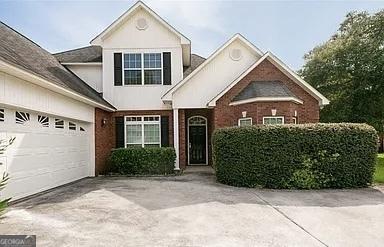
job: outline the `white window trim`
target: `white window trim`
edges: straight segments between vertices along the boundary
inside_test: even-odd
[[[124,140],[125,148],[127,148],[127,145],[137,145],[141,144],[141,147],[145,147],[145,144],[151,145],[152,144],[159,144],[159,147],[161,147],[161,116],[159,115],[129,115],[125,116],[124,117]],[[144,136],[144,127],[145,123],[152,124],[158,124],[159,126],[159,143],[155,142],[149,143],[145,143]],[[130,124],[133,125],[141,124],[141,130],[142,134],[141,139],[142,137],[141,143],[128,143],[127,140],[126,126]],[[144,117],[157,117],[160,119],[157,121],[144,121]],[[127,118],[129,117],[141,117],[142,120],[140,121],[127,121]]]
[[[285,120],[284,116],[265,116],[267,117],[263,117],[263,124],[265,124],[265,119],[272,119],[277,118],[278,119],[282,119],[282,124],[284,124],[285,123],[284,118]]]
[[[164,85],[163,70],[163,52],[125,52],[123,53],[122,54],[122,82],[123,86],[126,86],[130,87],[135,86],[157,86]],[[144,54],[160,54],[161,66],[161,68],[144,68]],[[159,84],[145,84],[144,71],[147,70],[160,70],[161,72],[161,83]],[[128,54],[140,54],[141,58],[141,68],[125,68],[124,57]],[[125,84],[125,70],[140,70],[141,72],[141,84]]]
[[[247,117],[245,118],[239,118],[238,121],[238,126],[241,127],[240,122],[243,121],[250,120],[251,121],[251,125],[253,125],[253,122],[251,117]]]
[[[293,118],[292,116],[293,122],[293,124],[298,124],[298,119],[295,115]]]

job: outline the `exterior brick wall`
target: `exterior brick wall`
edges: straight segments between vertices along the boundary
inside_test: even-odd
[[[113,139],[115,128],[111,120],[112,116],[112,113],[103,110],[96,107],[95,112],[95,175],[97,176],[101,174],[105,173],[106,165],[106,161],[111,151],[115,146],[115,140]],[[103,125],[102,122],[104,118],[107,124]]]
[[[179,111],[178,116],[179,114],[179,165],[180,169],[185,169],[187,162],[186,135],[186,128],[185,111],[186,110],[182,109],[177,110]]]
[[[106,161],[112,149],[116,147],[115,124],[115,117],[119,116],[136,115],[152,115],[169,116],[169,145],[173,147],[173,115],[172,110],[160,110],[138,111],[127,111],[107,112],[100,109],[96,108],[95,113],[95,153],[96,175],[103,174],[107,169],[106,165]],[[106,120],[106,124],[102,127],[102,121],[104,119]]]
[[[295,111],[297,111],[298,123],[313,123],[319,121],[319,104],[316,99],[293,81],[270,62],[265,60],[255,68],[216,102],[216,106],[214,109],[214,128],[218,128],[238,125],[238,119],[242,117],[242,112],[247,111],[246,117],[251,117],[254,124],[263,124],[263,116],[272,116],[271,110],[276,108],[276,116],[285,116],[285,123],[292,123]],[[297,97],[303,101],[303,104],[296,104],[292,102],[255,102],[233,106],[228,105],[232,99],[238,94],[252,81],[282,81]]]

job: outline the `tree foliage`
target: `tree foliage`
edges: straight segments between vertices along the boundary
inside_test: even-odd
[[[6,150],[6,148],[12,144],[14,142],[15,138],[14,136],[13,138],[12,138],[8,140],[0,140],[0,154],[3,154]],[[7,183],[9,179],[9,178],[8,174],[4,173],[0,178],[0,191],[3,190]],[[7,207],[8,203],[9,202],[11,198],[7,198],[7,199],[0,200],[0,217]],[[0,164],[1,166],[1,162]]]
[[[313,85],[332,102],[327,106],[322,109],[320,117],[322,122],[346,122],[367,123],[375,127],[377,131],[384,133],[384,9],[374,14],[370,14],[366,12],[352,12],[347,15],[345,20],[341,24],[336,34],[326,42],[316,47],[304,56],[306,62],[300,73],[304,79]]]

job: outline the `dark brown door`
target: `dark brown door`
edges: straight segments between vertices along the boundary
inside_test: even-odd
[[[189,126],[189,163],[192,164],[206,164],[206,126]]]

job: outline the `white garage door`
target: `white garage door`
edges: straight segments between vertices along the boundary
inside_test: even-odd
[[[14,200],[30,195],[88,176],[90,163],[90,132],[89,128],[90,124],[48,115],[41,113],[34,113],[23,110],[16,110],[0,108],[0,139],[7,139],[15,137],[14,143],[10,146],[4,154],[0,154],[0,173],[7,172],[10,177],[9,183],[3,191],[1,197],[4,198],[10,197]]]

